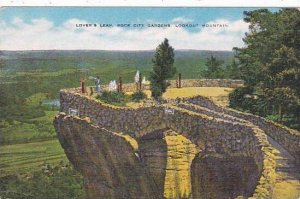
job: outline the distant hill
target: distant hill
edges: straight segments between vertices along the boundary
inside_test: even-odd
[[[70,51],[50,50],[48,51],[0,51],[0,107],[9,105],[22,104],[28,97],[33,96],[37,93],[42,93],[48,96],[49,99],[56,99],[61,88],[79,87],[80,79],[85,78],[87,85],[94,85],[94,83],[89,77],[99,76],[103,84],[107,84],[112,80],[116,80],[121,76],[124,83],[133,82],[137,69],[148,79],[152,70],[153,65],[152,61],[155,51],[92,51],[86,50]],[[175,65],[177,72],[182,74],[182,79],[194,79],[205,78],[204,74],[206,58],[210,56],[211,54],[224,61],[223,67],[225,68],[226,64],[231,63],[233,56],[233,52],[229,51],[215,51],[193,50],[175,50]],[[173,78],[175,80],[176,74]]]
[[[154,50],[140,51],[106,51],[98,50],[100,51],[94,50],[47,50],[43,51],[0,51],[0,58],[9,59],[26,59],[30,58],[41,59],[50,59],[62,57],[73,57],[78,58],[87,57],[115,57],[119,58],[134,57],[142,57],[146,58],[147,57],[152,58],[155,52]],[[189,57],[193,56],[206,57],[213,55],[219,58],[223,59],[232,58],[234,52],[230,51],[219,51],[197,50],[175,50],[175,57]]]
[[[146,76],[152,69],[152,61],[155,51],[103,51],[81,50],[68,51],[60,50],[50,50],[48,51],[0,51],[0,57],[5,63],[0,63],[3,71],[11,73],[20,72],[55,72],[63,70],[78,69],[86,69],[91,71],[94,73],[106,73],[104,74],[112,73],[126,77],[128,72],[135,73],[134,71],[139,70],[143,71]],[[217,51],[195,50],[175,50],[175,67],[183,74],[185,78],[199,78],[200,73],[199,72],[205,68],[205,59],[211,55],[213,55],[224,61],[224,65],[232,61],[233,55],[233,51]]]

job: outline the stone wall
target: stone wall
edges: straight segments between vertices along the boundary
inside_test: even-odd
[[[244,146],[254,134],[250,132],[250,128],[243,124],[240,124],[232,118],[227,118],[220,115],[211,117],[206,110],[205,114],[201,113],[190,112],[177,106],[157,106],[145,107],[135,109],[127,107],[119,107],[107,104],[100,101],[81,94],[65,91],[61,91],[61,112],[68,113],[69,108],[74,108],[78,110],[80,116],[84,117],[86,116],[91,118],[92,123],[106,128],[110,130],[124,132],[134,137],[141,137],[148,133],[158,129],[169,128],[173,129],[177,132],[181,133],[191,140],[195,142],[200,138],[203,142],[207,137],[207,141],[217,146],[221,147],[224,141],[237,140],[245,140],[245,143],[236,144],[232,145],[224,146],[222,150],[229,150],[228,153],[232,153],[235,151],[240,151],[247,148]],[[164,110],[168,108],[169,107],[174,111],[174,114],[166,114]],[[238,148],[229,149],[234,146]],[[205,137],[196,137],[205,135]]]
[[[194,112],[204,114],[211,117],[215,118],[219,118],[233,122],[248,123],[245,120],[238,118],[225,114],[200,106],[194,104],[181,102],[182,103],[178,103],[177,106]]]
[[[182,87],[225,87],[234,88],[241,87],[244,85],[244,81],[242,80],[223,79],[182,79],[181,82]],[[169,80],[170,86],[172,88],[176,88],[177,86],[177,80]]]
[[[113,131],[121,131],[126,133],[134,137],[140,137],[156,129],[160,129],[165,128],[165,125],[161,118],[163,118],[163,109],[156,107],[143,107],[135,109],[127,107],[120,107],[107,104],[95,99],[85,95],[80,94],[75,91],[70,91],[62,90],[60,94],[61,113],[62,112],[68,113],[70,108],[78,110],[80,116],[82,117],[86,116],[91,118],[92,123],[106,128]]]
[[[300,164],[300,133],[297,131],[286,127],[271,121],[265,120],[267,119],[252,114],[246,113],[241,112],[233,109],[225,108],[219,106],[215,104],[207,98],[200,96],[189,98],[184,99],[184,101],[202,106],[214,111],[227,114],[250,122],[257,126],[268,134],[272,138],[285,148],[290,154],[294,156],[298,164]]]
[[[242,122],[229,117],[223,117],[215,113],[215,116],[208,114],[208,110],[202,113],[197,113],[177,106],[165,105],[138,108],[136,109],[124,107],[118,107],[101,102],[86,95],[77,93],[76,90],[63,90],[60,92],[61,106],[61,112],[69,113],[69,108],[77,109],[80,117],[89,117],[92,124],[102,127],[110,131],[123,132],[133,137],[138,139],[157,129],[171,129],[185,136],[200,149],[206,152],[219,154],[227,156],[240,156],[253,158],[257,166],[258,170],[262,175],[254,192],[254,196],[267,196],[271,193],[272,183],[274,179],[271,175],[275,168],[272,157],[272,149],[269,145],[264,135],[263,131],[252,125],[242,123]],[[166,108],[172,110],[171,113],[165,112]],[[83,136],[85,131],[84,128],[81,128]],[[68,148],[67,144],[63,144],[64,148]],[[61,142],[67,143],[65,138]],[[57,127],[57,131],[60,135],[60,131]],[[256,190],[264,190],[264,193]],[[71,131],[65,128],[66,131]],[[82,137],[80,139],[86,139]],[[196,97],[194,100],[197,101]]]

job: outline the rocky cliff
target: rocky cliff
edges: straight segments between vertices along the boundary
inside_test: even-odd
[[[143,169],[142,164],[134,150],[134,148],[124,137],[117,133],[112,132],[102,128],[91,125],[89,121],[75,117],[71,117],[61,114],[55,118],[54,122],[56,131],[58,132],[58,136],[68,158],[73,163],[74,167],[78,169],[84,177],[84,184],[88,194],[88,198],[101,198],[124,199],[132,198],[151,199],[151,198],[155,199],[160,198],[157,185],[155,183],[148,175],[147,170]]]

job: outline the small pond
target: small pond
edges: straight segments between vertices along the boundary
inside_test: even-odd
[[[43,101],[43,105],[53,105],[59,107],[60,106],[60,102],[59,99],[52,99],[54,100],[49,100]]]

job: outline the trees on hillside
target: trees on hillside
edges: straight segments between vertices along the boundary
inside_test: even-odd
[[[204,76],[207,78],[213,79],[216,78],[221,78],[221,77],[223,74],[223,68],[222,70],[221,66],[223,62],[223,61],[217,59],[215,56],[211,55],[210,57],[206,59],[206,63],[205,64],[207,68],[204,72]]]
[[[240,76],[239,65],[238,63],[234,58],[231,63],[227,65],[226,64],[225,72],[226,78],[233,79],[238,79],[242,78]]]
[[[284,114],[295,126],[295,128],[300,128],[299,123],[299,114],[293,110],[299,110],[300,80],[300,11],[296,9],[284,9],[277,12],[272,12],[266,9],[260,9],[254,11],[244,12],[244,21],[249,23],[249,30],[244,39],[245,47],[241,48],[235,48],[236,57],[239,61],[241,76],[245,81],[246,86],[253,88],[254,92],[258,90],[263,91],[259,94],[266,98],[266,107],[262,107],[266,110],[266,115],[274,114],[278,116],[278,121],[282,121]]]
[[[205,63],[206,68],[203,72],[202,70],[203,77],[211,79],[219,79],[223,78],[232,79],[238,79],[242,78],[240,76],[239,63],[235,60],[237,59],[232,59],[232,62],[227,64],[224,67],[224,60],[220,59],[213,55],[209,56],[211,57],[206,58],[206,62]]]
[[[166,90],[168,86],[166,80],[174,76],[176,72],[176,68],[173,66],[174,62],[174,50],[169,44],[168,38],[167,40],[166,38],[156,49],[155,56],[154,54],[154,59],[152,60],[153,64],[153,70],[150,74],[151,89],[152,95],[155,99],[157,99],[162,96],[162,95]]]

